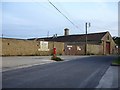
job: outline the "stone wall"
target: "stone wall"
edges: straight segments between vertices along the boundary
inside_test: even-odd
[[[32,56],[39,55],[52,55],[53,51],[53,43],[54,45],[55,46],[57,50],[57,54],[63,54],[64,44],[65,43],[57,42],[52,43],[54,42],[48,42],[48,51],[47,51],[42,50],[41,52],[40,47],[40,41],[30,40],[25,40],[11,39],[0,39],[1,40],[3,41],[1,42],[0,42],[2,46],[2,48],[0,48],[2,52],[1,54],[0,52],[0,55],[5,56],[17,56],[26,55],[24,56],[29,55],[34,55]]]
[[[103,49],[102,45],[89,44],[87,46],[87,54],[100,55],[104,54],[103,53]]]
[[[85,53],[85,46],[82,44],[78,44],[70,43],[66,43],[65,46],[65,55],[84,55]]]

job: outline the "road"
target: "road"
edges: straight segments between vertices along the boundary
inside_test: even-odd
[[[38,65],[49,63],[52,63],[56,61],[50,60],[51,58],[51,56],[12,56],[10,57],[2,57],[1,61],[2,59],[2,64],[0,64],[0,69],[2,69],[2,71],[6,71],[11,70],[18,68],[29,67],[33,66]],[[63,59],[65,60],[63,61],[72,60],[78,58],[83,58],[88,56],[58,56]]]
[[[66,61],[58,62],[47,64],[35,66],[27,68],[25,68],[14,70],[3,72],[3,78],[2,76],[3,81],[2,86],[3,84],[3,88],[95,88],[98,84],[103,75],[110,65],[112,61],[116,57],[110,56],[90,56],[92,57],[80,58],[80,59],[78,58],[75,60]]]

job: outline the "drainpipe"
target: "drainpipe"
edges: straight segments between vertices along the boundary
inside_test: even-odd
[[[103,41],[103,56],[104,54],[104,39]]]

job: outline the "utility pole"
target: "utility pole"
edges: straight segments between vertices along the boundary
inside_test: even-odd
[[[47,33],[47,37],[49,37],[49,30]]]
[[[86,22],[85,25],[86,32],[85,35],[85,55],[87,55],[87,31],[88,27],[92,26],[91,25],[90,23]],[[88,26],[88,25],[89,25],[90,26]]]

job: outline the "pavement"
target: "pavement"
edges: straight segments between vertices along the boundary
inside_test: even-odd
[[[108,69],[99,82],[98,86],[95,88],[118,88],[119,87],[120,89],[119,85],[120,86],[119,84],[118,86],[118,80],[119,82],[118,78],[119,80],[118,75],[119,75],[118,72],[118,68],[120,67],[116,66],[110,66]]]
[[[1,61],[2,59],[2,64],[0,64],[0,68],[2,72],[11,70],[15,70],[16,69],[29,67],[39,65],[47,64],[52,63],[57,61],[55,61],[51,60],[51,56],[13,56],[9,57],[0,57],[2,58]],[[58,56],[61,58],[65,61],[73,60],[74,59],[87,57],[89,56]]]
[[[52,63],[56,61],[54,61],[50,60],[50,56],[38,56],[34,57],[3,57],[3,72],[9,71],[15,69],[19,68],[30,67],[35,65],[39,65],[38,66],[42,64]],[[102,77],[101,79],[98,73],[100,70],[99,68],[84,81],[83,84],[80,84],[79,87],[83,87],[84,88],[86,86],[88,85],[84,83],[92,81],[91,80],[91,78],[95,77],[96,74],[98,74],[99,79],[100,79],[98,84],[96,88],[118,88],[119,84],[118,86],[118,67],[116,66],[109,66],[109,67],[106,72],[102,75]],[[74,60],[80,58],[84,58],[87,56],[60,56],[63,60],[64,58],[64,62],[66,62],[72,60]],[[72,63],[70,64],[70,61],[69,64],[72,65],[73,66],[76,63],[72,61]],[[63,67],[62,70],[61,75],[59,76],[63,75],[64,76],[64,74],[62,74],[62,72],[64,72],[65,67],[64,69]],[[95,65],[97,66],[100,64],[96,65],[97,64],[97,62],[93,62],[94,65],[93,66]],[[12,63],[15,59],[15,62],[17,59],[17,62]],[[45,76],[46,78],[46,74],[43,74],[45,75],[40,77],[44,77]],[[61,70],[60,66],[56,66],[58,67],[57,68],[59,67],[60,69],[60,72]],[[72,70],[72,71],[76,72],[73,70],[75,70],[77,69],[72,69],[71,67]],[[104,67],[105,67],[105,65],[101,66]],[[24,62],[22,62],[20,61],[23,61],[24,59]],[[19,63],[19,66],[18,63],[19,62],[20,62],[22,63]],[[76,77],[77,79],[77,75],[76,73]],[[93,80],[93,81],[97,82],[94,80]],[[5,62],[10,62],[8,63]],[[52,65],[51,67],[53,68]],[[57,72],[59,71],[54,71]],[[88,55],[87,57],[89,57]],[[64,66],[66,67],[66,65]],[[104,69],[103,71],[105,71]],[[63,77],[61,77],[63,78],[65,78]],[[49,77],[48,79],[50,79]],[[11,81],[10,83],[12,83]],[[81,65],[82,67],[82,64]],[[71,66],[69,67],[70,68]],[[78,66],[77,67],[78,69]]]

